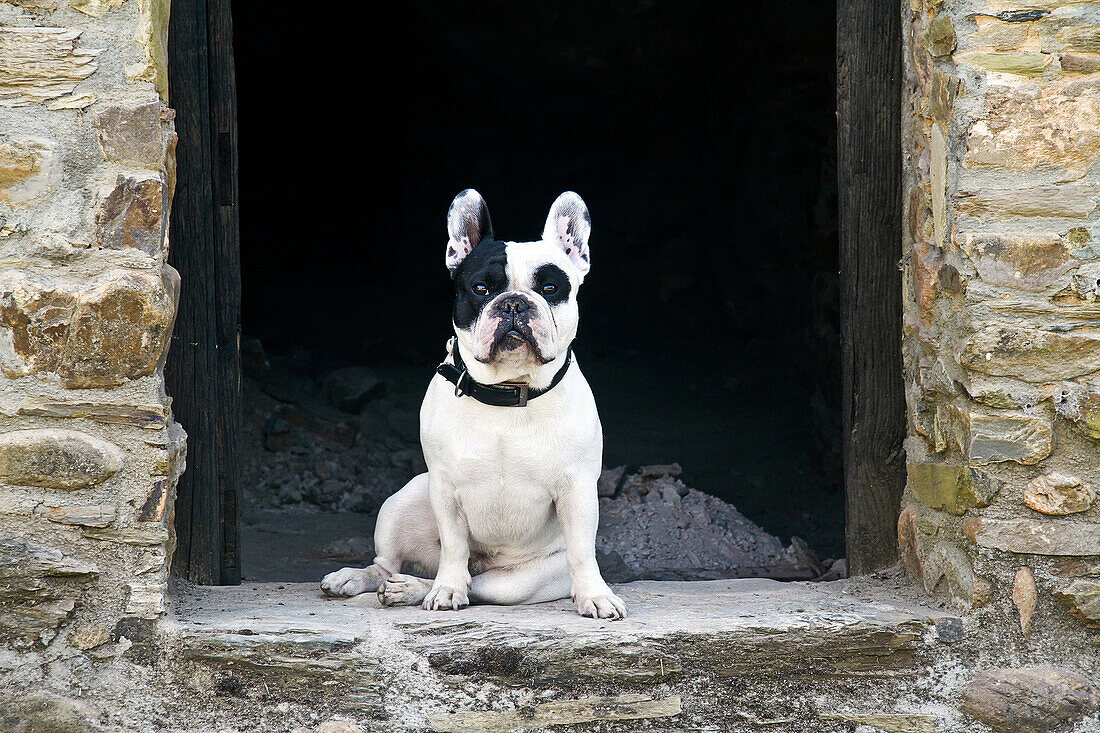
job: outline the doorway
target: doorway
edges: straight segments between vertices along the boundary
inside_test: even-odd
[[[730,3],[561,3],[521,9],[500,2],[459,9],[441,2],[410,3],[386,22],[368,13],[345,24],[369,34],[385,26],[385,43],[342,43],[268,4],[232,4],[239,126],[234,153],[239,155],[241,317],[245,370],[240,493],[245,538],[264,538],[263,510],[305,508],[304,533],[328,533],[336,515],[367,524],[378,498],[417,470],[414,412],[449,332],[450,282],[442,265],[443,213],[456,191],[473,186],[487,199],[498,237],[520,240],[536,237],[550,202],[564,189],[581,192],[593,216],[593,270],[581,293],[582,322],[576,352],[601,406],[607,467],[678,463],[681,484],[727,502],[785,544],[800,536],[822,557],[844,557],[845,497],[839,219],[836,164],[837,21],[834,8],[808,2],[751,14]],[[365,400],[350,410],[329,412],[335,375],[358,375]],[[287,407],[305,391],[316,398],[300,415]],[[309,465],[257,452],[300,451]],[[339,465],[353,448],[367,471]],[[240,510],[223,504],[222,526]],[[278,533],[266,532],[276,548],[287,544]]]

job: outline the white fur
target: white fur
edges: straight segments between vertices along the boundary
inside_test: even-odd
[[[456,397],[454,386],[437,374],[430,383],[420,411],[421,441],[428,469],[387,500],[379,513],[375,534],[376,562],[367,569],[346,568],[326,576],[321,587],[331,595],[351,595],[376,588],[383,605],[420,603],[427,609],[460,609],[470,602],[504,604],[532,603],[572,596],[581,615],[602,618],[623,618],[627,608],[602,579],[595,557],[598,504],[596,488],[602,461],[602,430],[591,390],[575,360],[558,386],[522,407],[492,407],[468,397]],[[538,305],[540,347],[551,362],[539,365],[526,348],[506,353],[494,363],[481,363],[472,357],[484,344],[478,318],[469,330],[456,329],[457,345],[473,379],[485,383],[522,380],[534,387],[545,387],[565,362],[568,347],[577,332],[576,292],[585,274],[558,241],[507,243],[509,290],[521,292]],[[569,274],[572,286],[569,300],[552,308],[533,290],[532,275],[539,265],[552,261]],[[403,564],[412,563],[434,576],[432,583],[399,573]]]

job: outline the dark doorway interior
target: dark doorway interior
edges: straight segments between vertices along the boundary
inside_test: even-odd
[[[233,2],[239,118],[241,256],[244,335],[260,340],[269,358],[317,385],[335,366],[366,365],[391,382],[390,391],[418,399],[448,336],[451,284],[443,264],[443,216],[455,192],[473,186],[486,197],[499,238],[521,240],[537,237],[550,203],[564,189],[579,191],[591,210],[593,269],[581,292],[582,325],[576,351],[597,397],[606,435],[605,465],[680,462],[686,484],[721,498],[785,541],[800,535],[823,556],[843,557],[835,160],[835,15],[833,4],[796,0],[776,7],[723,2],[408,3],[393,17],[347,8],[338,19],[304,23],[290,4]]]

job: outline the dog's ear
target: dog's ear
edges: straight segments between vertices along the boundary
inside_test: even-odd
[[[567,254],[583,276],[590,270],[589,238],[591,227],[589,212],[584,202],[578,194],[570,191],[562,194],[557,198],[551,207],[543,232],[544,241],[557,244]]]
[[[457,195],[450,206],[447,217],[448,241],[445,260],[452,277],[460,264],[480,241],[493,238],[493,233],[488,208],[483,198],[476,190],[466,189]]]

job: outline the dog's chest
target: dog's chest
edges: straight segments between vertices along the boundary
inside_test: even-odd
[[[461,477],[455,485],[455,498],[467,522],[471,538],[490,550],[502,551],[506,548],[529,547],[545,543],[558,532],[553,497],[546,482],[526,471],[512,471],[498,463],[486,462],[480,465],[476,461],[469,464],[470,471]]]

